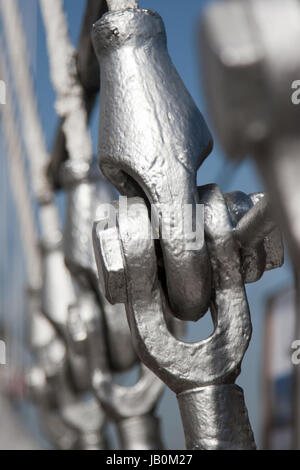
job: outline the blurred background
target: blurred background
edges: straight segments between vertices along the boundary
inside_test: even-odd
[[[248,296],[253,325],[253,336],[245,358],[238,382],[244,389],[246,401],[257,444],[261,447],[288,448],[291,419],[290,347],[292,339],[292,329],[287,327],[293,320],[293,278],[287,254],[283,268],[265,273],[260,281],[246,287]],[[24,398],[23,381],[24,368],[30,359],[26,342],[26,319],[28,314],[24,298],[26,287],[26,270],[18,215],[13,194],[9,165],[9,157],[3,133],[3,125],[0,121],[0,326],[0,339],[6,342],[6,364],[0,365],[0,385],[1,389],[0,406],[0,448],[48,448],[49,444],[39,428],[34,407]],[[167,32],[169,53],[186,86],[209,124],[201,79],[199,36],[199,21],[204,7],[211,0],[140,0],[140,7],[158,11],[164,20]],[[55,94],[51,84],[44,29],[38,0],[18,0],[19,11],[26,34],[28,57],[40,118],[46,138],[48,149],[51,153],[59,119],[54,108]],[[228,161],[215,141],[215,148],[198,172],[198,185],[216,182],[224,193],[234,190],[250,193],[265,190],[252,161],[246,160],[235,166]],[[166,389],[159,407],[166,447],[170,449],[184,449],[184,438],[176,398],[172,392]],[[82,0],[64,0],[64,7],[67,15],[71,38],[75,47],[78,41],[86,2]],[[6,65],[13,97],[13,104],[22,141],[25,142],[20,126],[20,116],[2,20],[0,15],[1,55]],[[212,322],[207,314],[201,321],[188,325],[187,341],[194,341],[207,337],[212,331]],[[95,155],[97,147],[98,102],[90,120]],[[64,220],[64,195],[58,191],[57,200],[62,221]],[[28,168],[26,151],[23,144],[24,166]],[[271,362],[265,359],[272,356]]]

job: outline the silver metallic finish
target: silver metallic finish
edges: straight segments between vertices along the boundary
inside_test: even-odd
[[[76,62],[78,78],[84,92],[83,97],[88,119],[89,119],[93,111],[99,89],[100,81],[100,73],[98,63],[94,51],[91,38],[91,30],[92,26],[107,10],[106,0],[87,0],[84,14],[81,26],[81,30],[76,53]],[[55,136],[51,154],[51,161],[49,162],[48,175],[55,189],[61,189],[60,173],[61,166],[70,157],[66,148],[66,142],[63,125],[63,120],[61,120]]]
[[[259,241],[255,247],[251,246],[251,242],[248,238],[248,242],[241,237],[241,241],[238,236],[242,235],[237,227],[246,216],[250,214],[253,207],[253,204],[249,196],[239,191],[235,191],[224,196],[227,204],[231,221],[234,228],[234,233],[236,240],[238,240],[241,247],[242,267],[243,277],[244,281],[254,282],[261,278],[265,270],[266,260],[266,254],[263,242],[263,236]],[[254,225],[256,225],[256,221],[254,216]]]
[[[105,420],[104,414],[102,410],[99,413],[99,405],[96,400],[90,398],[84,402],[82,401],[76,401],[69,403],[62,408],[62,417],[69,426],[80,431],[78,447],[82,450],[96,450],[107,449],[107,443],[103,431]]]
[[[86,357],[78,353],[74,347],[82,338],[75,335],[70,325],[72,310],[78,301],[71,276],[65,265],[63,253],[59,244],[44,244],[43,267],[42,310],[56,331],[55,337],[48,345],[43,347],[40,354],[44,358],[41,366],[46,376],[47,387],[56,404],[59,413],[65,424],[73,429],[77,430],[85,443],[84,436],[92,433],[98,435],[98,445],[102,446],[103,439],[104,413],[92,397],[87,400],[84,394],[90,389],[90,376]],[[90,412],[88,407],[92,407],[95,420],[89,424],[86,423]],[[81,305],[85,306],[82,311],[86,311],[86,303],[81,300]]]
[[[300,76],[300,60],[297,46],[300,41],[300,5],[296,0],[288,0],[283,3],[278,0],[251,0],[244,2],[231,0],[208,8],[202,26],[202,40],[206,88],[210,111],[220,140],[229,156],[236,158],[252,155],[266,184],[279,225],[285,234],[296,276],[296,283],[299,287],[300,238],[299,183],[300,162],[299,158],[300,144],[299,138],[300,108],[292,99],[294,82]],[[294,386],[294,424],[293,447],[300,449],[300,413],[299,398],[300,382],[299,373],[295,367]],[[300,327],[299,312],[300,303],[298,299],[295,337],[299,336]]]
[[[119,232],[117,227],[113,227],[103,230],[103,224],[102,221],[96,223],[94,227],[94,247],[96,260],[101,288],[108,301],[112,304],[121,303],[125,303],[127,298],[125,273],[124,264],[122,256],[121,242],[119,238]]]
[[[250,246],[255,246],[262,242],[261,240],[273,233],[277,229],[273,215],[271,212],[271,208],[268,197],[266,193],[255,193],[248,195],[253,205],[249,211],[243,215],[242,219],[237,222],[235,229],[235,235],[243,246],[247,245]]]
[[[149,369],[142,365],[141,368],[141,375],[138,381],[134,386],[126,387],[113,383],[111,374],[107,371],[96,369],[93,374],[93,388],[101,404],[110,418],[115,422],[120,441],[121,448],[127,450],[135,450],[162,449],[162,444],[159,426],[159,421],[153,414],[163,390],[163,384]]]
[[[250,197],[254,205],[254,209],[246,216],[236,228],[239,240],[243,243],[251,237],[251,243],[254,244],[259,243],[260,236],[264,236],[264,246],[266,254],[266,270],[275,269],[282,266],[284,262],[284,247],[280,228],[276,225],[274,229],[274,221],[277,219],[270,213],[271,205],[269,199],[265,193],[252,193]],[[253,220],[257,217],[257,228],[255,231]]]
[[[99,324],[99,311],[98,320],[92,312],[88,313],[87,308],[83,309],[81,305],[77,307],[82,323],[75,318],[74,339],[78,338],[77,347],[86,346],[80,353],[85,354],[89,368],[89,374],[92,379],[92,387],[105,412],[116,424],[121,447],[128,450],[139,449],[154,449],[161,448],[161,443],[159,429],[159,423],[153,412],[161,394],[163,385],[149,370],[143,367],[141,376],[136,385],[132,387],[123,387],[113,383],[112,372],[126,369],[138,360],[133,352],[131,340],[125,315],[116,316],[115,306],[110,306],[114,311],[111,317],[108,306],[105,310],[107,321],[116,321],[120,324],[111,328],[108,323],[107,333],[109,337],[105,338],[104,324]],[[94,302],[94,314],[98,307]],[[76,341],[73,342],[76,348]],[[75,308],[73,313],[77,313]]]
[[[110,11],[119,11],[131,8],[131,9],[138,8],[138,0],[106,0],[107,2],[108,7]]]
[[[235,191],[224,195],[225,199],[234,231],[234,235],[241,248],[242,268],[244,283],[257,282],[266,270],[274,269],[282,266],[284,259],[284,253],[281,235],[277,226],[271,213],[270,206],[267,196],[263,193],[258,193],[247,195],[239,191]]]
[[[183,226],[185,205],[190,204],[193,208],[199,202],[196,187],[196,174],[199,167],[212,149],[212,139],[205,122],[173,65],[167,52],[165,28],[159,15],[152,11],[137,9],[107,13],[94,27],[93,39],[101,70],[101,101],[99,125],[99,161],[103,173],[117,188],[121,194],[128,196],[141,196],[149,203],[154,205],[155,218],[161,232],[164,226],[172,225],[171,236],[160,240],[166,274],[168,295],[175,315],[184,320],[196,320],[207,311],[209,304],[211,277],[206,247],[203,242],[194,250],[188,250]]]
[[[214,333],[208,339],[192,344],[185,343],[175,338],[167,327],[165,317],[168,307],[158,276],[156,256],[153,241],[149,235],[149,221],[147,208],[142,199],[134,198],[129,200],[128,205],[140,204],[139,217],[131,216],[117,219],[126,283],[127,300],[126,308],[136,350],[145,364],[178,395],[188,448],[236,448],[253,449],[255,445],[244,402],[237,389],[233,384],[240,372],[241,363],[251,337],[251,323],[241,270],[241,261],[239,253],[239,246],[234,238],[232,225],[224,198],[218,187],[214,185],[198,188],[199,199],[205,206],[205,232],[213,274],[213,292],[211,310],[215,327]],[[225,406],[230,400],[230,395],[242,414],[238,413],[240,420],[231,419],[231,411]],[[202,407],[207,408],[206,417],[209,424],[206,429],[199,414]],[[202,393],[199,388],[215,386]],[[93,233],[97,239],[97,227]]]
[[[94,165],[90,166],[84,162],[74,162],[70,161],[65,164],[63,171],[62,179],[66,193],[66,220],[64,230],[64,251],[66,263],[71,270],[73,274],[93,276],[96,276],[96,268],[92,243],[92,231],[93,221],[102,218],[101,211],[105,210],[105,205],[111,202],[117,195],[116,191],[102,176],[98,168]]]
[[[111,202],[117,195],[113,187],[104,179],[96,165],[91,166],[80,162],[69,162],[64,166],[62,178],[66,192],[66,220],[64,232],[64,251],[66,263],[79,286],[79,291],[83,291],[73,310],[74,327],[79,328],[78,322],[84,322],[84,299],[88,300],[86,306],[90,312],[88,297],[97,297],[99,303],[95,305],[96,299],[92,300],[95,312],[94,318],[103,314],[105,323],[101,325],[101,329],[106,325],[105,341],[107,345],[112,370],[121,371],[130,368],[137,360],[132,344],[124,305],[110,305],[106,300],[99,286],[92,239],[92,229],[94,220],[101,220],[109,210]],[[91,337],[93,327],[90,325],[89,337]],[[104,335],[98,331],[100,337]],[[97,321],[93,323],[95,328]],[[100,339],[95,337],[96,342]],[[71,313],[69,309],[69,319]],[[112,304],[111,299],[107,298]]]
[[[55,326],[59,330],[61,334],[64,334],[66,326],[69,306],[76,303],[76,297],[74,287],[70,273],[65,265],[63,252],[59,244],[56,246],[43,246],[44,253],[43,266],[43,279],[42,298],[43,312],[47,317]]]
[[[251,0],[247,2],[237,0],[212,4],[206,11],[201,30],[204,65],[203,69],[210,109],[217,132],[226,151],[230,156],[240,157],[257,151],[264,142],[274,143],[283,135],[297,135],[300,112],[299,108],[291,103],[291,85],[300,72],[300,63],[297,47],[290,47],[291,44],[298,44],[300,40],[300,12],[299,3],[295,0],[287,0],[284,4],[279,0]]]
[[[242,389],[236,385],[232,384],[225,384],[223,385],[212,385],[205,387],[191,390],[181,393],[177,397],[184,428],[187,448],[195,450],[255,450],[255,444]]]
[[[142,416],[134,416],[130,418],[124,419],[118,422],[117,430],[121,446],[122,449],[131,450],[154,450],[163,449],[163,445],[161,439],[160,423],[159,419],[151,414],[147,414]]]
[[[130,418],[133,416],[140,416],[152,411],[154,405],[162,393],[163,385],[161,381],[146,367],[142,366],[140,378],[134,386],[130,387],[124,387],[112,382],[110,374],[99,370],[95,370],[93,376],[93,386],[102,404],[114,419]]]
[[[32,319],[32,338],[31,345],[35,358],[36,364],[26,373],[26,381],[29,395],[35,402],[41,411],[41,423],[48,437],[56,448],[65,449],[75,448],[77,449],[108,448],[103,431],[105,420],[104,414],[95,400],[90,397],[85,398],[73,392],[67,368],[67,359],[65,346],[47,319],[38,312],[34,312]]]
[[[65,338],[68,348],[68,361],[70,369],[69,374],[70,381],[77,392],[87,393],[90,389],[90,362],[96,360],[91,353],[93,346],[90,346],[90,342],[101,341],[103,334],[103,322],[99,310],[99,306],[94,294],[88,289],[80,289],[78,296],[77,303],[69,307],[66,328],[67,333]]]
[[[227,2],[211,5],[205,13],[201,31],[204,64],[203,69],[209,108],[219,138],[229,156],[239,158],[249,154],[253,155],[270,193],[274,208],[282,227],[286,232],[287,238],[293,258],[300,259],[300,236],[298,211],[299,203],[299,186],[298,182],[299,168],[299,139],[300,107],[293,104],[291,99],[292,91],[291,85],[300,74],[300,62],[297,48],[290,45],[300,43],[300,8],[297,0],[288,0],[283,3],[279,0],[250,0],[246,3],[238,0],[231,0]]]
[[[123,304],[112,305],[103,298],[102,300],[104,320],[106,326],[105,333],[105,339],[107,346],[107,352],[111,370],[115,372],[120,372],[125,371],[137,363],[138,358],[132,344],[131,336],[127,319],[125,307]]]
[[[75,50],[69,36],[67,19],[64,12],[62,0],[53,0],[50,2],[44,0],[40,0],[40,6],[46,34],[46,38],[50,69],[50,73],[54,89],[56,93],[56,103],[55,105],[57,113],[63,120],[63,130],[65,135],[67,151],[71,160],[90,163],[93,156],[93,151],[92,140],[88,128],[88,119],[84,96],[84,92],[79,79],[76,64],[76,57]]]
[[[25,375],[26,387],[26,395],[39,407],[39,415],[41,427],[53,447],[66,450],[76,448],[76,444],[78,439],[78,433],[73,429],[66,425],[61,416],[55,397],[47,381],[47,377],[53,376],[60,369],[60,365],[65,355],[65,347],[57,337],[54,329],[49,322],[41,313],[41,301],[40,292],[35,292],[31,290],[28,294],[28,306],[30,315],[28,337],[29,347],[33,355],[34,362],[30,369],[27,370]]]
[[[26,380],[28,398],[32,400],[38,407],[39,411],[39,420],[41,428],[49,442],[55,449],[62,450],[69,450],[76,449],[79,436],[75,430],[66,425],[60,414],[59,410],[55,406],[51,406],[51,402],[49,403],[47,391],[47,387],[45,373],[42,367],[34,366],[26,372],[25,380]]]
[[[193,344],[188,344],[177,340],[167,329],[164,318],[166,301],[157,278],[156,259],[153,242],[145,233],[149,225],[146,205],[139,219],[128,219],[127,224],[119,227],[123,253],[126,263],[126,274],[128,301],[128,312],[131,329],[134,334],[135,345],[145,364],[154,371],[177,393],[187,389],[206,385],[212,383],[220,383],[235,378],[239,372],[239,367],[251,336],[251,326],[248,306],[239,268],[240,264],[238,249],[233,239],[231,226],[223,196],[216,187],[206,187],[200,198],[205,205],[206,236],[209,245],[211,237],[219,242],[210,251],[212,269],[216,271],[216,267],[228,263],[229,273],[223,269],[216,273],[215,294],[212,309],[216,327],[214,333],[205,341]],[[135,242],[139,234],[139,243]],[[228,274],[231,278],[229,283]]]

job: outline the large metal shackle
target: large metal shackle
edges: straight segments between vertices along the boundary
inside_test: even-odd
[[[197,321],[208,310],[211,291],[211,275],[205,243],[201,242],[196,250],[189,250],[184,228],[184,214],[186,206],[190,205],[194,211],[199,200],[196,188],[196,174],[200,165],[212,150],[212,138],[203,117],[183,83],[170,59],[166,45],[166,34],[162,18],[153,11],[138,9],[117,10],[123,2],[111,2],[113,11],[106,14],[94,25],[93,39],[101,70],[101,83],[98,156],[103,174],[115,185],[122,195],[143,197],[149,208],[151,204],[161,234],[164,226],[171,227],[170,236],[160,240],[166,277],[167,293],[174,314],[181,319]]]
[[[213,274],[214,290],[211,307],[215,328],[214,333],[206,340],[191,344],[179,340],[170,332],[165,319],[169,307],[158,277],[156,256],[154,242],[151,236],[151,230],[147,208],[143,200],[139,198],[133,198],[128,201],[129,208],[127,217],[118,218],[118,227],[104,227],[103,221],[94,227],[95,248],[100,277],[103,277],[103,268],[110,278],[108,282],[112,282],[115,275],[114,289],[122,291],[118,294],[127,297],[126,305],[128,317],[135,347],[143,362],[151,369],[176,393],[210,384],[233,382],[238,374],[240,365],[251,336],[251,326],[249,312],[240,265],[240,258],[238,248],[233,236],[227,208],[223,196],[217,187],[213,186],[198,192],[205,207],[206,234]]]

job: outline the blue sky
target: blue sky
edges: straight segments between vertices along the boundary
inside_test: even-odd
[[[173,61],[191,94],[210,125],[201,84],[201,70],[199,57],[198,28],[201,11],[212,0],[140,0],[140,6],[158,11],[164,19],[168,37],[168,48]],[[261,281],[247,287],[249,301],[253,324],[253,334],[252,341],[243,364],[243,370],[238,382],[244,388],[251,421],[254,428],[257,441],[260,442],[260,426],[262,399],[261,378],[262,358],[262,340],[264,324],[264,309],[266,298],[280,287],[291,283],[291,275],[287,263],[282,269],[266,273]],[[54,94],[49,78],[48,60],[42,23],[36,0],[19,0],[24,19],[31,56],[31,63],[34,74],[36,91],[40,112],[49,150],[54,136],[57,120],[54,109]],[[235,172],[232,164],[224,157],[216,141],[214,150],[200,169],[198,175],[198,185],[218,182],[223,191],[240,190],[249,193],[262,190],[263,186],[251,161],[247,159]],[[163,428],[167,448],[183,448],[183,436],[175,396],[167,390],[160,406],[160,413],[163,417]],[[85,0],[65,0],[65,8],[68,16],[71,37],[76,46]],[[189,340],[193,341],[207,336],[211,331],[211,322],[207,314],[206,318],[197,323],[189,326]],[[91,124],[94,146],[96,153],[98,110],[93,115]]]

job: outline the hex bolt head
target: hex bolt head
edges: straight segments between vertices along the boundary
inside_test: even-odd
[[[125,269],[119,236],[119,232],[117,227],[109,228],[105,228],[104,220],[95,222],[93,229],[93,239],[94,249],[100,284],[103,293],[108,301],[112,304],[125,303],[127,299],[125,273]]]

